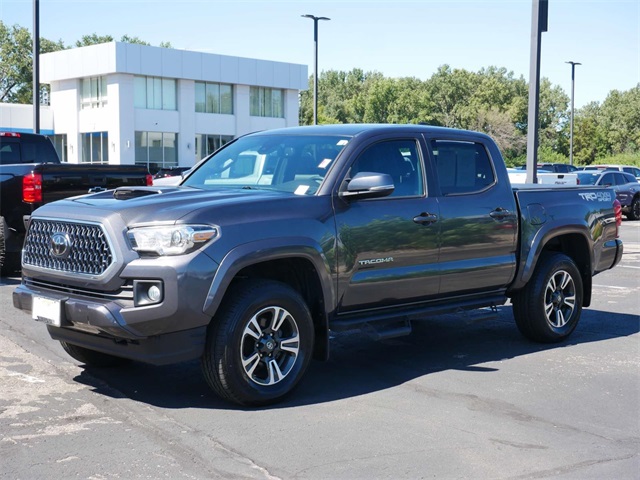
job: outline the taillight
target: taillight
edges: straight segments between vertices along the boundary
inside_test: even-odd
[[[146,186],[152,186],[153,184],[153,176],[151,174],[147,174],[146,177]]]
[[[616,223],[616,237],[620,236],[619,235],[619,229],[622,223],[622,210],[620,202],[616,199],[615,199],[613,203],[613,206]]]
[[[0,132],[0,137],[9,137],[20,138],[20,134],[15,132]]]
[[[37,203],[42,201],[42,178],[41,174],[31,172],[23,177],[23,187],[22,189],[23,201],[29,203]]]

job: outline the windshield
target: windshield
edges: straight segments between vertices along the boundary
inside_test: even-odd
[[[340,136],[308,135],[270,135],[267,133],[240,138],[214,154],[186,179],[182,185],[201,188],[236,187],[270,189],[302,195],[311,195],[315,194],[341,150],[347,145],[350,137]]]

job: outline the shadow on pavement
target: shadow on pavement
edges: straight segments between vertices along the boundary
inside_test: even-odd
[[[276,409],[327,402],[358,396],[390,388],[432,373],[450,370],[476,371],[478,375],[492,374],[497,368],[482,365],[486,363],[505,360],[537,352],[632,335],[640,331],[640,323],[637,315],[619,314],[595,310],[584,310],[580,324],[569,340],[565,343],[548,345],[529,342],[519,334],[511,315],[511,307],[500,307],[497,319],[473,323],[454,315],[437,316],[423,322],[415,322],[412,335],[376,342],[359,333],[343,334],[331,338],[331,359],[327,362],[313,362],[296,391],[283,402],[267,408]],[[133,363],[123,368],[103,369],[87,368],[74,380],[93,387],[96,392],[115,398],[127,398],[163,408],[193,408],[240,409],[221,400],[209,389],[201,374],[199,362],[194,361],[169,366],[159,367]]]

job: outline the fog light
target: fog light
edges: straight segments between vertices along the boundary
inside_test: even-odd
[[[163,285],[162,281],[154,280],[133,280],[134,306],[146,306],[156,304],[163,301]]]
[[[149,288],[147,294],[150,300],[154,302],[158,302],[161,298],[161,292],[159,288],[154,285]]]

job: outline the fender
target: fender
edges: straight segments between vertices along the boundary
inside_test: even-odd
[[[509,290],[516,290],[522,288],[529,281],[538,262],[540,256],[546,245],[553,239],[564,235],[575,234],[579,234],[586,240],[588,247],[588,251],[592,253],[593,245],[589,230],[586,225],[574,224],[568,224],[558,221],[545,223],[535,234],[530,244],[523,239],[523,247],[521,251],[521,258],[519,264],[518,273],[514,281]],[[591,274],[593,271],[593,256],[590,256],[589,262]],[[525,250],[525,245],[529,245],[529,250]]]
[[[290,258],[305,258],[313,263],[319,275],[322,288],[323,301],[326,306],[322,326],[328,328],[328,315],[335,309],[336,301],[336,294],[329,263],[320,245],[309,238],[301,237],[279,237],[247,243],[234,248],[225,255],[216,272],[203,306],[203,312],[213,318],[231,282],[240,270],[251,265],[271,260]]]

